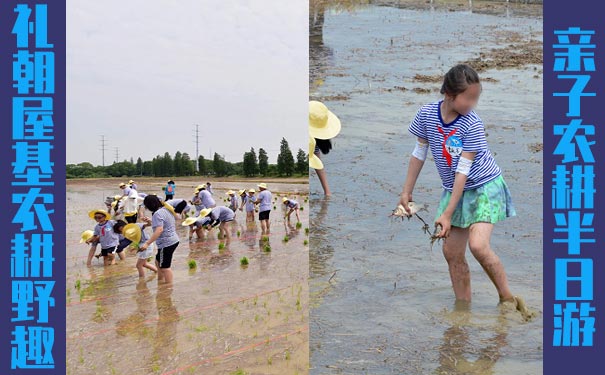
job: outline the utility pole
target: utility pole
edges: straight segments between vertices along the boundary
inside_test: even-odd
[[[197,124],[194,125],[196,126],[195,133],[196,152],[196,157],[195,161],[196,171],[200,172],[199,171],[199,167],[198,163],[199,159],[199,125]]]
[[[101,135],[101,141],[102,159],[102,166],[105,166],[105,154],[106,146],[105,139],[104,135]]]
[[[115,163],[118,163],[119,161],[119,151],[118,147],[115,147]]]

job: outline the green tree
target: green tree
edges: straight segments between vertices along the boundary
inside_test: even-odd
[[[206,166],[205,159],[201,154],[198,158],[198,169],[199,175],[203,175],[202,176],[207,174],[207,170]]]
[[[308,161],[307,156],[304,150],[300,149],[299,149],[297,153],[296,171],[301,174],[305,174],[308,173]]]
[[[154,176],[153,163],[153,161],[146,161],[142,163],[142,175],[145,176]]]
[[[294,158],[290,149],[288,143],[283,137],[280,146],[280,152],[277,159],[277,164],[278,174],[281,176],[285,175],[286,176],[291,176],[294,171],[295,167]]]
[[[182,156],[182,162],[183,174],[186,176],[190,176],[194,175],[195,170],[195,166],[188,153],[183,153]]]
[[[267,176],[269,168],[268,157],[266,151],[262,148],[259,149],[258,162],[259,172],[263,177]]]
[[[163,163],[163,174],[160,176],[170,176],[174,174],[174,167],[173,160],[169,153],[165,152],[162,163]]]
[[[226,173],[225,166],[225,162],[223,158],[217,153],[214,153],[213,164],[213,166],[214,172],[217,177],[221,177],[225,175]]]
[[[174,158],[173,163],[174,168],[173,169],[173,174],[176,176],[180,176],[184,175],[184,168],[183,164],[182,155],[180,151],[177,151]]]
[[[138,157],[136,165],[136,173],[140,175],[143,175],[143,162],[141,158],[139,157]]]

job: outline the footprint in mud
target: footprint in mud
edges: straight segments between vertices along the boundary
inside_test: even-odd
[[[499,304],[504,313],[505,312],[511,311],[516,311],[520,313],[524,321],[528,322],[534,319],[538,315],[537,311],[528,308],[523,298],[518,296],[514,296],[514,300],[504,301]]]

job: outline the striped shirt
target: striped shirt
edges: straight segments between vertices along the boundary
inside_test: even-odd
[[[217,220],[221,222],[233,220],[235,216],[233,211],[229,208],[224,206],[219,206],[214,208],[213,208],[209,215],[210,219],[214,221],[218,221]]]
[[[258,198],[260,200],[259,209],[260,212],[271,210],[272,202],[272,195],[270,191],[268,190],[264,190],[259,193]]]
[[[287,207],[292,209],[297,208],[299,204],[296,200],[292,200],[290,199],[285,202],[287,206]]]
[[[483,122],[473,110],[468,115],[460,115],[453,121],[448,124],[443,123],[440,108],[441,100],[421,107],[408,129],[410,133],[420,138],[427,140],[439,174],[442,181],[443,188],[450,192],[452,191],[458,162],[463,151],[476,153],[465,185],[464,190],[475,189],[500,176],[501,172],[488,147]]]
[[[164,227],[162,232],[156,241],[156,246],[160,249],[167,247],[179,242],[179,238],[176,232],[176,222],[174,217],[172,213],[166,208],[162,207],[153,213],[152,218],[152,229],[154,233],[157,227]]]

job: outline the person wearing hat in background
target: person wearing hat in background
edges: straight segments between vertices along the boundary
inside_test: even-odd
[[[135,223],[138,217],[139,205],[142,203],[143,199],[139,197],[138,192],[134,188],[130,188],[128,196],[122,198],[123,206],[124,217],[127,223]]]
[[[136,183],[132,179],[128,181],[129,186],[133,189],[136,190],[138,190]]]
[[[319,158],[321,154],[328,154],[332,147],[331,139],[338,135],[341,129],[341,124],[339,119],[322,103],[318,101],[309,101],[309,135],[314,138],[316,142],[315,148],[313,154]],[[315,169],[325,194],[327,196],[331,195],[326,173],[324,168],[319,169]]]
[[[172,180],[168,180],[166,185],[164,189],[165,195],[165,202],[174,198],[176,186],[174,181]]]
[[[285,218],[286,216],[289,223],[290,221],[290,215],[294,212],[296,213],[297,221],[298,222],[300,222],[299,211],[299,204],[296,200],[290,199],[286,198],[288,197],[283,197],[282,202],[289,210],[285,216]]]
[[[238,199],[236,195],[236,192],[232,190],[230,190],[225,194],[229,196],[229,203],[230,201],[229,207],[234,213],[236,212],[239,206],[239,204]]]
[[[104,266],[115,264],[115,253],[119,244],[119,237],[113,230],[113,226],[115,223],[108,212],[104,210],[94,210],[89,212],[89,217],[97,222],[97,224],[94,229],[93,236],[87,239],[84,243],[91,244],[98,242],[101,246],[101,254],[104,260]],[[90,265],[96,246],[90,249],[87,262],[87,265]]]
[[[255,195],[255,189],[249,189],[248,192],[247,196],[245,198],[245,202],[243,199],[242,204],[243,206],[245,203],[246,215],[246,222],[253,222],[255,221],[254,216],[255,206],[254,208],[254,203],[257,199]]]
[[[207,182],[205,186],[206,186],[207,191],[212,195],[213,195],[213,192],[212,187],[210,182]]]
[[[201,185],[201,188],[198,194],[199,197],[201,201],[201,205],[205,208],[212,208],[216,207],[216,203],[211,194],[207,189],[207,185]]]
[[[195,208],[195,216],[198,216],[200,211],[203,209],[202,205],[201,200],[199,197],[199,193],[201,190],[201,186],[203,185],[198,185],[195,189],[193,195],[193,196],[190,202]]]
[[[215,227],[219,224],[220,238],[230,239],[230,222],[234,220],[235,216],[234,212],[229,208],[224,206],[221,206],[210,209],[208,207],[200,212],[200,217],[206,217],[206,216],[210,218],[210,222],[206,224],[206,228]]]
[[[271,210],[272,204],[272,196],[271,192],[267,189],[267,185],[265,183],[261,183],[257,185],[259,187],[260,191],[258,198],[254,203],[259,205],[259,220],[261,224],[261,228],[262,234],[270,234],[270,225],[269,218]]]
[[[131,187],[127,185],[128,184],[122,182],[122,183],[119,184],[119,188],[122,189],[122,196],[124,197],[128,196],[131,190]]]
[[[148,223],[132,223],[128,224],[123,221],[119,221],[113,226],[114,232],[115,232],[123,236],[126,240],[120,245],[126,247],[130,245],[133,250],[137,249],[137,260],[136,267],[140,278],[145,276],[144,267],[156,273],[158,272],[157,267],[146,260],[153,255],[153,244],[144,251],[140,250],[139,245],[141,242],[145,242],[148,238],[144,230]]]
[[[181,225],[185,226],[190,228],[189,236],[189,240],[191,241],[194,233],[196,234],[198,238],[202,239],[206,237],[204,233],[205,228],[211,221],[210,217],[205,216],[205,217],[198,216],[196,217],[189,217],[184,220]]]
[[[186,218],[184,217],[188,216],[189,212],[192,211],[192,207],[188,204],[186,200],[182,199],[172,199],[165,202],[165,203],[173,207],[175,213],[181,215],[181,218]]]
[[[147,209],[152,212],[152,218],[145,217],[141,219],[152,227],[153,232],[150,238],[149,238],[138,247],[142,251],[146,251],[152,243],[156,243],[157,250],[156,259],[156,266],[159,270],[158,275],[158,282],[164,282],[171,285],[173,281],[173,274],[171,269],[171,265],[173,254],[179,244],[179,238],[176,229],[176,220],[170,205],[164,205],[157,196],[149,195],[144,200],[144,204]]]
[[[246,190],[244,189],[240,189],[242,190],[238,190],[237,194],[239,197],[239,205],[238,209],[242,212],[245,205],[245,200],[247,196]]]

